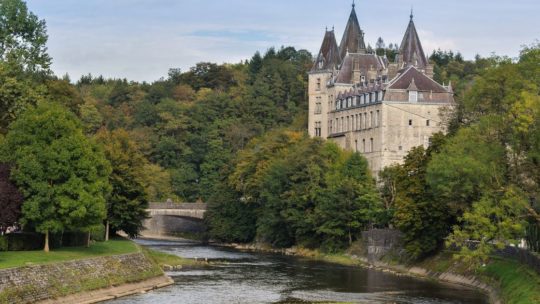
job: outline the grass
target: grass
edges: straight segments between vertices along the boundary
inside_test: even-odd
[[[478,269],[470,269],[468,265],[452,258],[452,252],[442,252],[437,255],[429,258],[415,265],[430,270],[441,273],[444,272],[450,272],[470,276],[474,276],[492,286],[498,288],[500,295],[506,304],[519,304],[540,303],[540,275],[528,267],[514,260],[505,259],[493,257],[487,265]]]
[[[197,261],[193,259],[188,259],[158,251],[143,247],[143,251],[146,255],[146,256],[150,258],[161,267],[167,266],[171,266],[175,267],[180,266],[199,266],[206,265],[206,263],[201,261]]]
[[[116,239],[106,242],[99,242],[92,244],[89,248],[83,247],[62,248],[53,250],[48,253],[41,251],[0,252],[0,269],[10,268],[34,265],[47,264],[104,256],[113,255],[118,255],[138,252],[139,248],[136,244],[128,240],[122,239]]]
[[[482,275],[495,282],[500,286],[500,294],[506,303],[511,304],[519,304],[540,303],[540,275],[526,266],[515,261],[499,259],[495,259],[490,263],[481,271]]]

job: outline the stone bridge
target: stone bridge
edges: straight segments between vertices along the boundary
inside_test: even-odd
[[[203,203],[171,203],[173,202],[159,203],[155,202],[149,204],[147,211],[150,217],[144,223],[145,230],[140,233],[144,237],[177,236],[198,236],[206,230],[203,220],[207,205]]]

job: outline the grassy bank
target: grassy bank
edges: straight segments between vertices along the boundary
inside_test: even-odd
[[[506,303],[517,304],[540,303],[540,275],[526,266],[513,261],[500,259],[493,261],[484,268],[481,272],[482,276],[487,280],[490,280],[496,283],[500,289],[500,295]]]
[[[540,303],[540,275],[526,266],[516,261],[494,257],[486,266],[475,269],[469,269],[466,264],[461,263],[452,258],[452,252],[442,252],[415,265],[436,272],[450,272],[467,276],[473,276],[490,285],[498,289],[499,295],[505,303],[512,304],[519,304]]]
[[[139,250],[138,246],[134,243],[128,240],[122,239],[115,239],[107,242],[99,242],[92,244],[89,248],[83,247],[62,248],[53,250],[48,253],[41,251],[2,252],[0,252],[0,269],[34,265],[48,264],[67,261],[112,255],[118,255],[138,252]]]
[[[141,247],[146,256],[153,260],[157,264],[162,268],[171,267],[188,267],[203,266],[208,264],[202,261],[197,261],[193,259],[189,259],[166,253],[150,249],[151,248]]]

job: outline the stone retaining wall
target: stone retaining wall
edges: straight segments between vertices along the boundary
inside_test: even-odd
[[[96,258],[44,265],[40,265],[0,270],[0,303],[34,303],[49,299],[54,299],[72,294],[129,283],[136,282],[163,275],[160,268],[142,253],[136,253],[123,255],[100,257]]]

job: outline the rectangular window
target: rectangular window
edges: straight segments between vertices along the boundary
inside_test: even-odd
[[[338,118],[336,118],[335,123],[335,131],[336,133],[339,132],[339,122]]]
[[[379,127],[380,126],[380,122],[381,118],[380,115],[380,110],[377,110],[376,113],[376,127]]]
[[[412,126],[413,125],[413,121],[411,118],[409,121],[409,126]]]
[[[363,139],[362,144],[363,145],[362,152],[364,153],[368,152],[366,150],[366,141],[367,140]]]
[[[317,101],[315,107],[315,114],[321,114],[322,112],[322,107],[321,98],[319,97],[318,96]]]
[[[317,80],[317,91],[320,91],[321,89],[321,80],[319,77]]]
[[[359,116],[358,129],[361,130],[362,128],[362,114],[359,114]]]
[[[370,111],[370,119],[371,125],[370,123],[371,128],[374,128],[375,126],[375,122],[374,115],[373,111]]]
[[[413,102],[414,103],[418,101],[418,92],[416,91],[409,91],[409,102]]]
[[[426,126],[428,126],[429,128],[430,124],[430,120],[426,120]]]
[[[321,124],[322,126],[321,122],[315,122],[315,136],[317,137],[321,137],[322,132],[321,131]]]
[[[370,152],[374,152],[374,142],[373,138],[370,138]]]

